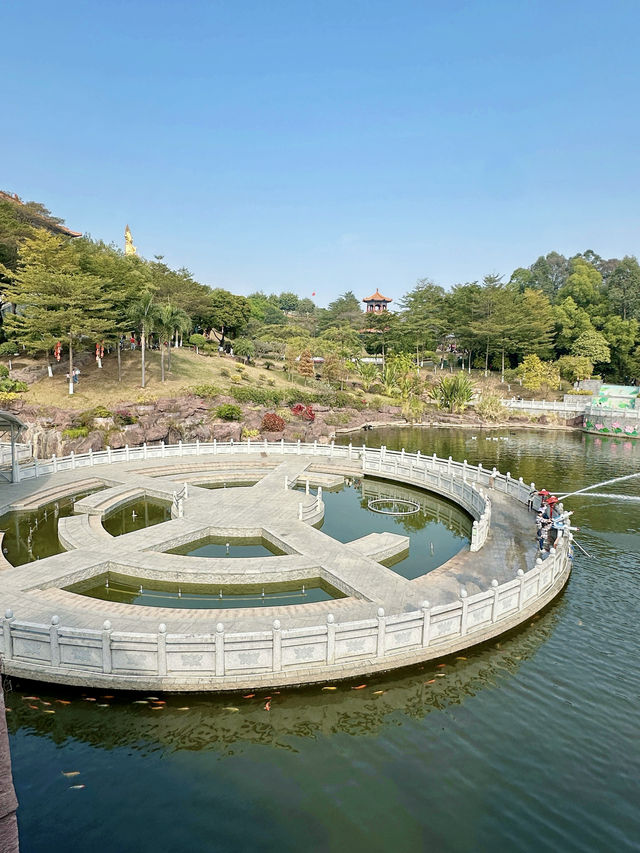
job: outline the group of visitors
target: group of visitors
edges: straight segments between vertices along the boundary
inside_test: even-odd
[[[563,505],[557,497],[544,488],[540,490],[532,490],[529,495],[528,506],[530,510],[534,508],[534,504],[539,502],[539,506],[536,510],[536,524],[538,548],[540,552],[548,552],[555,543],[559,531],[568,526],[568,519],[571,514],[564,511]]]

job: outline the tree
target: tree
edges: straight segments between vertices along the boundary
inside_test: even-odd
[[[82,341],[99,342],[113,330],[113,321],[109,315],[112,306],[105,294],[104,281],[98,277],[83,272],[78,265],[75,251],[68,239],[50,233],[43,229],[38,229],[20,245],[16,271],[2,270],[12,279],[7,294],[10,301],[20,307],[18,313],[7,317],[6,322],[13,339],[22,344],[31,352],[46,351],[52,348],[58,340],[66,340],[68,345],[69,367],[69,393],[73,395],[73,361],[74,345]]]
[[[590,378],[593,372],[593,364],[587,357],[581,356],[563,356],[555,362],[562,378],[572,383]]]
[[[171,345],[173,336],[176,329],[180,329],[186,333],[190,325],[190,321],[185,312],[177,308],[169,302],[167,303],[159,307],[156,314],[156,328],[160,337],[161,363],[161,381],[165,382],[164,360],[165,342],[167,346],[169,357],[169,370],[171,370]]]
[[[314,365],[311,353],[307,348],[300,353],[298,364],[298,373],[305,378],[305,381],[314,377]]]
[[[190,344],[195,347],[196,355],[199,351],[199,348],[204,346],[206,342],[206,339],[204,335],[197,333],[191,335],[189,339]]]
[[[206,314],[203,318],[204,325],[213,332],[215,338],[223,345],[227,335],[237,337],[245,328],[249,320],[251,311],[249,301],[243,296],[235,295],[223,289],[211,290],[209,306]]]
[[[256,349],[254,344],[249,338],[238,338],[233,343],[234,354],[243,358],[245,362],[249,362],[255,357]]]
[[[356,363],[356,370],[361,382],[364,391],[368,392],[373,385],[381,379],[380,372],[377,364],[369,362],[363,362],[359,359]]]
[[[298,310],[299,298],[294,292],[282,292],[278,298],[278,306],[282,312],[292,312]]]
[[[624,320],[635,318],[640,319],[640,266],[636,258],[631,256],[626,256],[617,265],[608,279],[607,293],[611,306],[621,315]]]
[[[593,309],[603,300],[601,291],[602,279],[601,274],[581,257],[571,259],[570,266],[571,272],[558,295],[560,299],[572,298],[576,305],[585,309],[592,313]]]
[[[146,348],[148,336],[155,328],[158,322],[159,316],[159,310],[152,292],[146,291],[139,299],[130,306],[128,313],[128,319],[132,326],[139,331],[141,339],[141,387],[144,388],[146,383]]]
[[[362,327],[363,321],[363,313],[360,306],[360,303],[352,291],[347,291],[330,303],[327,309],[323,309],[319,312],[318,323],[318,330],[321,332],[329,328],[338,326],[354,329],[358,329]]]
[[[560,374],[557,366],[548,362],[543,362],[535,353],[525,356],[517,372],[522,379],[524,387],[533,391],[539,390],[544,387],[553,388],[558,388],[560,385]]]
[[[554,251],[545,256],[541,256],[531,265],[530,269],[532,276],[529,286],[541,290],[547,295],[551,302],[555,301],[556,296],[566,281],[569,274],[569,261],[562,255]]]
[[[597,331],[584,331],[574,342],[571,349],[573,355],[586,357],[595,364],[598,363],[608,363],[610,360],[610,348],[607,340],[604,335]]]

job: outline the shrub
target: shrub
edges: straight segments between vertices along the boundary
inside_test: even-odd
[[[129,412],[125,410],[117,410],[114,414],[114,421],[116,424],[121,426],[126,425],[132,425],[138,422],[138,416]]]
[[[242,411],[240,407],[232,404],[220,404],[215,410],[215,415],[216,417],[226,421],[240,421],[242,418]]]
[[[262,431],[271,432],[282,432],[285,427],[285,423],[284,419],[275,413],[266,413],[263,417],[261,427]]]
[[[200,384],[191,387],[187,390],[193,394],[205,398],[213,398],[219,395],[221,392],[219,388],[211,384]]]
[[[230,372],[226,367],[222,367],[220,371],[221,375],[225,377],[229,377],[230,376]]]
[[[0,392],[9,393],[21,393],[28,390],[28,386],[26,382],[11,379],[7,377],[7,378],[0,379]]]
[[[231,382],[235,384],[240,384],[242,380],[242,376],[238,374],[234,374],[236,375],[231,376]]]
[[[490,421],[495,421],[506,420],[509,414],[500,397],[495,394],[483,394],[481,398],[475,406],[475,410],[482,419]]]
[[[6,341],[0,344],[0,356],[11,356],[19,353],[20,349],[19,345],[17,343],[10,341]]]
[[[108,418],[112,416],[112,412],[102,405],[99,405],[94,408],[93,413],[93,417],[98,418]]]
[[[9,377],[9,369],[7,365],[1,364],[0,365],[0,378],[5,378]]]
[[[440,409],[446,409],[451,412],[459,411],[463,411],[472,398],[474,389],[473,384],[465,374],[460,373],[446,375],[441,377],[437,385],[430,390],[429,395]]]
[[[298,403],[291,408],[291,413],[305,420],[311,421],[315,421],[315,413],[314,413],[311,405],[306,406],[302,403]]]
[[[257,437],[260,435],[260,431],[257,429],[249,429],[245,427],[242,431],[241,436],[244,439]]]
[[[271,387],[275,387],[276,383],[275,379],[271,378],[269,380],[268,378],[267,384]]]
[[[589,391],[585,389],[573,389],[566,390],[568,395],[585,396],[593,396],[593,392]]]
[[[204,335],[200,334],[192,334],[189,339],[190,344],[195,347],[197,353],[200,347],[204,347],[207,342],[207,340]]]
[[[89,433],[89,426],[80,426],[78,427],[74,427],[68,428],[62,431],[62,437],[70,440],[87,437]]]
[[[263,365],[266,370],[268,370],[272,367],[273,363],[272,361],[266,360],[265,360],[263,364]]]
[[[230,392],[236,401],[246,403],[251,402],[265,406],[278,405],[282,400],[284,395],[281,391],[255,387],[248,388],[243,386],[242,388],[231,388]]]
[[[582,356],[563,356],[556,361],[555,366],[559,370],[561,378],[566,380],[572,383],[579,380],[589,379],[593,373],[593,363],[589,358]]]

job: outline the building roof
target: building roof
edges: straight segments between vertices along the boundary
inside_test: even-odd
[[[387,297],[380,294],[379,290],[375,290],[377,291],[371,296],[367,297],[362,300],[364,302],[376,301],[389,302],[393,301],[392,299]]]
[[[27,210],[26,217],[33,226],[42,227],[53,233],[71,237],[80,237],[83,233],[73,231],[63,224],[49,219],[43,214],[42,215],[33,211]],[[21,200],[17,194],[11,194],[0,190],[0,201],[9,201],[25,209],[25,203]]]

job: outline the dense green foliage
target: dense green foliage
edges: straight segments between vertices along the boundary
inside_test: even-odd
[[[416,362],[453,368],[497,370],[508,379],[527,356],[535,356],[569,382],[597,373],[611,381],[629,381],[640,373],[640,267],[635,257],[605,260],[590,249],[569,259],[554,251],[505,277],[494,274],[446,289],[424,277],[393,304],[398,310],[364,315],[360,298],[352,291],[344,292],[324,309],[290,291],[268,295],[257,291],[246,297],[198,283],[187,269],[172,270],[159,255],[152,262],[87,237],[73,239],[55,232],[61,222],[38,203],[16,204],[0,198],[0,287],[3,306],[1,340],[11,339],[1,353],[13,354],[17,348],[48,354],[59,341],[68,355],[71,370],[73,349],[101,344],[119,350],[115,343],[133,334],[142,345],[142,383],[144,387],[144,352],[146,343],[161,347],[163,378],[165,346],[171,371],[171,345],[191,331],[190,343],[206,356],[231,345],[235,354],[248,361],[269,359],[268,367],[285,367],[291,381],[301,378],[310,384],[318,370],[324,384],[344,386],[347,378],[358,381],[365,391],[384,392],[408,406],[419,390]],[[381,365],[360,361],[366,354],[380,356]],[[273,393],[264,404],[284,402]],[[537,381],[527,369],[529,385]]]

